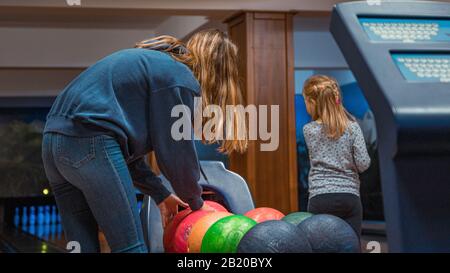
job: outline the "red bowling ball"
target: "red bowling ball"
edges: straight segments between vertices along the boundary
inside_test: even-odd
[[[173,252],[178,253],[188,253],[188,238],[192,230],[193,225],[204,216],[213,212],[204,210],[199,210],[194,212],[193,212],[186,216],[178,225],[175,232],[172,244],[173,248]]]
[[[216,202],[207,200],[207,201],[204,202],[208,205],[208,206],[212,208],[216,211],[221,212],[219,211],[228,212],[228,211],[225,207],[220,204]]]
[[[285,215],[281,212],[275,209],[266,207],[261,207],[249,211],[244,215],[252,219],[258,223],[260,223],[271,220],[281,220]]]
[[[215,202],[211,201],[205,201],[205,204],[211,208],[211,211],[205,210],[200,210],[192,212],[190,209],[186,209],[178,213],[170,223],[169,223],[164,232],[163,242],[165,251],[171,253],[188,253],[188,238],[191,232],[193,225],[201,218],[207,214],[213,212],[227,212],[227,209],[221,205]]]
[[[175,252],[173,246],[173,239],[175,235],[176,229],[177,227],[184,218],[192,212],[189,208],[184,210],[180,211],[165,228],[164,230],[163,239],[163,243],[165,251],[165,252],[169,253],[173,253]]]

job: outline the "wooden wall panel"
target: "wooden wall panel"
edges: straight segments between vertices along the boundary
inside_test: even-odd
[[[242,16],[237,17],[233,20],[228,22],[229,28],[229,35],[239,47],[239,75],[241,80],[243,96],[246,103],[253,100],[254,94],[249,90],[253,90],[253,67],[252,63],[253,57],[249,52],[249,49],[245,46],[239,46],[240,45],[252,44],[252,36],[247,34],[252,32],[252,25],[246,23],[246,21],[251,20],[251,14],[245,14]],[[256,181],[255,174],[255,163],[249,156],[234,154],[230,156],[230,169],[240,174],[248,183],[250,190],[254,197],[257,189],[254,181]],[[250,142],[248,147],[247,154],[254,154],[256,143],[254,142]]]
[[[227,21],[229,28],[229,34],[232,40],[238,45],[240,53],[240,72],[244,89],[243,93],[246,103],[260,105],[279,105],[279,136],[280,140],[278,150],[269,152],[260,150],[261,141],[251,141],[249,149],[244,155],[233,154],[230,158],[230,168],[244,177],[247,181],[254,197],[257,206],[265,206],[277,208],[287,213],[298,209],[295,128],[293,63],[292,28],[292,15],[288,13],[250,12],[244,12],[239,15]]]

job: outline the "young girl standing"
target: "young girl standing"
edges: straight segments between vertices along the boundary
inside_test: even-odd
[[[336,81],[331,77],[320,75],[316,75],[309,78],[305,83],[303,93],[307,111],[311,116],[313,121],[305,125],[303,130],[310,157],[311,167],[309,174],[309,198],[308,211],[314,214],[332,214],[345,220],[360,237],[362,218],[362,208],[359,191],[360,185],[359,174],[367,169],[370,164],[370,158],[367,152],[362,132],[356,121],[344,108],[339,87]]]

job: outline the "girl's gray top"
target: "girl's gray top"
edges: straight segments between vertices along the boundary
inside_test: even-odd
[[[370,158],[368,154],[362,132],[357,122],[351,121],[348,127],[342,136],[336,140],[331,139],[325,133],[321,124],[314,121],[305,125],[303,129],[305,139],[308,149],[311,166],[309,174],[309,199],[319,194],[332,193],[350,193],[359,196],[359,191],[360,185],[359,174],[367,169],[370,165]]]

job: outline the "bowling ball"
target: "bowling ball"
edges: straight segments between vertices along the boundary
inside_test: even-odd
[[[282,219],[285,215],[276,209],[264,207],[260,207],[249,211],[244,215],[254,220],[258,223],[259,223],[270,220],[278,220]]]
[[[240,253],[311,253],[312,250],[307,238],[301,231],[301,230],[294,225],[283,221],[274,220],[270,220],[258,224],[249,230],[242,238],[238,246],[237,252]]]
[[[188,238],[188,252],[193,253],[200,253],[203,238],[208,229],[216,222],[221,219],[228,216],[233,215],[228,212],[219,211],[221,212],[215,212],[208,214],[204,216],[196,222],[193,226],[190,234]]]
[[[313,214],[306,212],[293,212],[295,213],[291,213],[282,218],[283,221],[290,223],[294,225],[298,225],[300,223],[304,220],[312,216],[313,216]]]
[[[198,210],[193,212],[191,209],[185,209],[177,214],[170,223],[169,223],[164,231],[163,240],[164,248],[166,252],[175,253],[187,253],[187,240],[189,236],[191,230],[194,223],[209,212],[211,211]],[[223,206],[215,202],[211,201],[205,201],[205,205],[206,204],[215,211],[228,211]]]
[[[350,225],[340,218],[332,215],[323,214],[320,214],[309,217],[296,226],[306,235],[314,253],[360,253],[360,245],[358,236]]]
[[[247,231],[257,224],[254,220],[242,215],[232,215],[226,217],[219,220],[210,227],[205,234],[203,238],[201,249],[201,253],[236,253],[238,244]]]
[[[205,200],[207,201],[204,201],[208,206],[212,208],[216,211],[222,211],[226,212],[228,211],[225,207],[218,203],[213,201]]]
[[[166,252],[171,253],[175,252],[173,246],[173,239],[175,235],[176,229],[180,222],[188,215],[192,212],[190,209],[185,209],[176,214],[172,221],[168,223],[164,230],[163,239],[163,243],[165,251]]]
[[[188,237],[190,236],[193,225],[200,219],[204,216],[213,212],[211,212],[204,210],[199,210],[192,212],[185,217],[183,219],[176,228],[172,242],[173,248],[174,253],[188,253]]]

